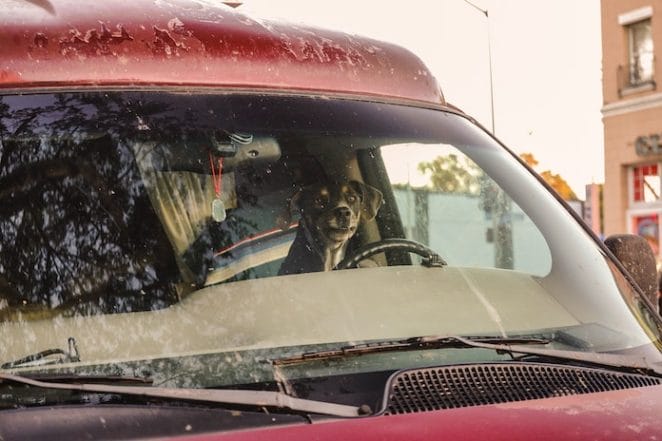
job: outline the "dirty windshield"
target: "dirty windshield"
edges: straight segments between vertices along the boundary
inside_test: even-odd
[[[650,362],[659,361],[658,334],[641,299],[590,237],[516,159],[466,118],[449,112],[390,104],[300,96],[172,94],[153,92],[42,94],[0,97],[0,370],[16,372],[55,371],[149,375],[162,385],[206,387],[267,381],[272,374],[268,360],[350,344],[434,335],[515,337],[540,336],[554,349],[583,352],[646,353]],[[413,356],[404,354],[350,369],[388,369],[411,366]],[[445,363],[463,362],[461,353],[443,359]],[[350,368],[338,362],[329,372]]]

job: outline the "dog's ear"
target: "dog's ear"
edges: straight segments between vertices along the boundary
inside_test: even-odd
[[[292,214],[299,210],[299,203],[302,194],[304,190],[301,188],[289,198],[286,210],[278,217],[277,222],[279,227],[283,230],[287,230],[292,222]]]
[[[364,220],[372,220],[376,215],[383,202],[383,195],[379,190],[371,186],[358,181],[350,181],[350,185],[362,196],[362,204],[361,208],[362,214]]]

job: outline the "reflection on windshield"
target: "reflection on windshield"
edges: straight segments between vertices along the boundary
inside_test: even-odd
[[[0,289],[5,303],[2,315],[22,313],[31,318],[51,317],[58,311],[87,314],[97,311],[120,312],[161,308],[176,301],[177,293],[172,282],[176,281],[175,263],[162,227],[151,208],[138,170],[132,160],[133,154],[126,145],[115,141],[116,136],[129,129],[130,112],[100,97],[88,97],[77,100],[61,96],[47,103],[40,99],[37,107],[12,107],[2,102],[0,181],[2,214],[0,218]],[[106,115],[100,121],[97,115]]]

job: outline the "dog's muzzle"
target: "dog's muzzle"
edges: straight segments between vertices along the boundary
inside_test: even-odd
[[[349,229],[352,225],[352,214],[351,210],[347,207],[339,207],[334,210],[334,215],[338,228],[343,229]]]
[[[356,229],[357,220],[350,209],[346,207],[337,207],[331,211],[328,215],[323,232],[327,239],[336,242],[343,242],[349,240],[353,235]]]

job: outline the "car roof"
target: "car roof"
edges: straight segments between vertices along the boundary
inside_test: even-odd
[[[176,86],[315,92],[418,102],[438,106],[446,103],[434,77],[420,59],[409,51],[393,44],[333,31],[275,21],[269,21],[252,18],[217,1],[183,0],[121,0],[86,2],[78,0],[8,0],[0,13],[0,90],[54,88]]]

